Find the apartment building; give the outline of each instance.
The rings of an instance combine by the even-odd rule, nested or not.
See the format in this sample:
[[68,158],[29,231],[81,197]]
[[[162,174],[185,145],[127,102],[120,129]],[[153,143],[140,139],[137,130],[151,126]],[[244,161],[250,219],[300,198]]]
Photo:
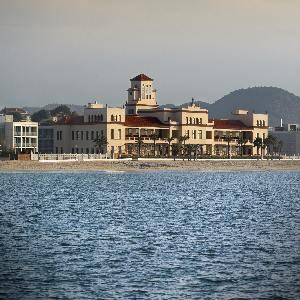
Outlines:
[[[104,152],[109,154],[113,157],[117,157],[123,154],[130,155],[137,154],[138,149],[143,156],[157,155],[164,156],[169,155],[172,144],[181,142],[187,145],[198,145],[201,154],[218,155],[227,155],[229,150],[231,155],[238,155],[241,151],[245,155],[256,155],[258,150],[253,147],[253,142],[256,137],[266,138],[268,131],[268,115],[239,110],[234,111],[231,119],[210,119],[208,110],[197,106],[193,101],[184,107],[166,108],[160,108],[157,103],[156,96],[156,91],[153,87],[153,80],[144,74],[140,74],[130,80],[130,86],[128,90],[128,99],[123,107],[110,107],[96,102],[90,103],[85,107],[83,116],[64,119],[52,125],[53,129],[53,153],[95,153]],[[106,137],[108,144],[100,150],[96,145],[94,139],[102,136]]]
[[2,148],[13,149],[17,153],[23,153],[38,152],[38,123],[29,121],[13,122],[13,115],[0,115],[0,144]]

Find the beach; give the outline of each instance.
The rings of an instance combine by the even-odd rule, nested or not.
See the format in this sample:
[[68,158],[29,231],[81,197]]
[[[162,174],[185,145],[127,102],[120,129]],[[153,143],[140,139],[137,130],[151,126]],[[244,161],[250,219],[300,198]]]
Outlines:
[[199,160],[195,161],[171,160],[141,160],[137,161],[123,160],[109,160],[87,161],[59,161],[55,162],[37,161],[0,161],[0,171],[40,171],[38,172],[47,171],[132,171],[171,170],[194,171],[278,171],[283,170],[300,171],[300,160],[233,160]]

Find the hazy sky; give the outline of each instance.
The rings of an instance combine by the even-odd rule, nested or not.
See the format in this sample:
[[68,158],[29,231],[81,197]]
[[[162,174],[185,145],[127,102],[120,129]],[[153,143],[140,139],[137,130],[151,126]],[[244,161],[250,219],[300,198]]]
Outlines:
[[181,103],[187,101],[193,97],[198,100],[213,101],[236,89],[252,86],[279,86],[300,96],[300,0],[151,0],[118,0],[0,0],[0,106],[42,105],[49,103],[68,103],[83,104],[93,100],[114,105],[121,105],[126,99],[130,78],[140,73],[145,73],[155,79],[154,84],[158,91],[158,103]]

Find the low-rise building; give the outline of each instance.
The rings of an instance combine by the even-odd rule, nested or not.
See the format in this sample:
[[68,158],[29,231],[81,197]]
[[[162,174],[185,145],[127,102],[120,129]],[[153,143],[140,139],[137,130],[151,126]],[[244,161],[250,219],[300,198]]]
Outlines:
[[[84,110],[84,116],[69,117],[52,124],[53,132],[53,153],[83,153],[90,154],[102,152],[107,153],[114,157],[122,155],[134,155],[139,151],[141,155],[148,156],[152,155],[169,156],[172,144],[180,142],[186,145],[199,146],[200,154],[217,155],[233,155],[237,154],[250,155],[257,154],[257,149],[253,147],[253,142],[257,136],[266,139],[268,131],[268,115],[239,110],[233,112],[232,120],[220,119],[210,119],[208,110],[195,105],[194,101],[184,107],[164,108],[159,108],[156,98],[156,91],[153,87],[153,80],[144,74],[140,74],[130,80],[132,84],[128,90],[128,100],[123,107],[110,107],[96,102],[88,104]],[[101,148],[97,147],[95,140],[101,136],[105,137],[108,143]]]
[[281,141],[281,146],[280,152],[287,155],[300,155],[300,124],[281,124],[281,126],[275,127],[270,133],[280,141]]
[[38,123],[29,121],[13,122],[13,115],[0,115],[0,144],[2,148],[13,149],[17,153],[27,153],[34,152],[34,153],[38,151]]

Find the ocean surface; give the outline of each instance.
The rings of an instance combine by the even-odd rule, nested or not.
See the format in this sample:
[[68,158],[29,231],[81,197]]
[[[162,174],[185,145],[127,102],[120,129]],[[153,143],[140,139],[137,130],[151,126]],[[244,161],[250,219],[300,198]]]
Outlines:
[[114,173],[104,172],[76,173],[66,172],[56,173],[20,172],[16,173],[0,173],[0,299],[300,299],[300,172],[176,172]]

